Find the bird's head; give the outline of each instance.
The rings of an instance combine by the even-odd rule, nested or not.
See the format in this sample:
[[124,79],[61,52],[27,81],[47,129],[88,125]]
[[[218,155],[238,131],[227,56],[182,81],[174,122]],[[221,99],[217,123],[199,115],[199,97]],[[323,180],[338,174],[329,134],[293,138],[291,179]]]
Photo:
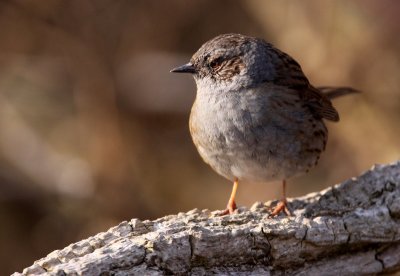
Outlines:
[[218,91],[235,91],[254,86],[268,79],[269,75],[273,74],[274,69],[269,61],[268,50],[265,48],[270,45],[264,41],[259,39],[238,34],[225,34],[216,37],[204,43],[196,53],[192,57],[188,63],[171,70],[171,72],[180,73],[189,73],[193,75],[199,91],[205,90],[213,92]]

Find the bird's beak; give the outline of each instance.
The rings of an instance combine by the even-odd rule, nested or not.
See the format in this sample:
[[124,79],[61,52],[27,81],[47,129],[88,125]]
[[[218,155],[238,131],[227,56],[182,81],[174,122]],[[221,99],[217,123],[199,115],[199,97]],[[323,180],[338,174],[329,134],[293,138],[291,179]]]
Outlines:
[[183,65],[175,68],[170,71],[170,72],[177,73],[192,73],[190,74],[196,73],[196,70],[194,66],[190,62],[188,63]]

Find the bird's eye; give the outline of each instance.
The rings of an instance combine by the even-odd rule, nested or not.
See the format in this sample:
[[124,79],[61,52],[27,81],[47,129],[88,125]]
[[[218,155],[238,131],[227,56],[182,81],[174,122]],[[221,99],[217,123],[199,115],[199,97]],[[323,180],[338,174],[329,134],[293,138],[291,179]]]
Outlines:
[[209,66],[213,69],[214,69],[218,68],[221,64],[222,63],[222,59],[223,58],[219,57],[217,58],[216,58],[209,62]]

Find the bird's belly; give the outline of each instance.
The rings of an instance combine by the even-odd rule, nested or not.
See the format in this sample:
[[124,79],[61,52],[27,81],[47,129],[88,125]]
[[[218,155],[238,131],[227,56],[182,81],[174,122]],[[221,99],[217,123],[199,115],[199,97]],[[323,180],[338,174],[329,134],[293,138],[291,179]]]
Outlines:
[[[190,131],[194,142],[202,159],[221,175],[231,180],[236,179],[257,182],[261,181],[282,180],[306,172],[311,168],[315,166],[325,146],[326,138],[326,128],[321,120],[311,121],[309,117],[301,115],[296,118],[297,122],[286,122],[285,114],[269,114],[265,111],[262,116],[253,116],[261,112],[254,112],[250,109],[229,110],[229,105],[225,104],[225,109],[210,109],[209,102],[207,108],[199,108],[194,104],[190,118]],[[315,135],[316,131],[323,132],[323,135]],[[305,132],[308,128],[313,129],[309,132]]]
[[251,147],[245,145],[239,140],[235,147],[231,140],[231,144],[221,143],[219,147],[213,147],[198,145],[197,148],[203,160],[207,163],[217,172],[223,176],[231,180],[238,179],[246,181],[261,182],[276,180],[282,180],[301,173],[305,173],[314,164],[316,156],[302,156],[302,154],[294,149],[290,153],[283,147],[272,141],[262,141],[261,146],[254,145]]

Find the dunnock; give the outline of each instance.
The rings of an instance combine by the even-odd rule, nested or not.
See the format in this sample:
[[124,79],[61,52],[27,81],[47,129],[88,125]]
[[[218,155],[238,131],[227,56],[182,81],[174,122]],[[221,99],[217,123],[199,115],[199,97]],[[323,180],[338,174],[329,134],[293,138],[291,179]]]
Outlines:
[[237,34],[223,34],[207,42],[194,54],[189,63],[170,71],[178,73],[191,73],[194,77],[197,87],[197,95],[190,114],[190,131],[194,143],[203,160],[218,173],[234,183],[231,195],[226,209],[222,214],[232,213],[236,209],[235,196],[239,181],[260,181],[283,180],[283,198],[271,213],[272,217],[283,211],[289,214],[286,204],[285,180],[296,175],[308,172],[310,168],[316,166],[321,153],[325,150],[328,132],[323,119],[335,122],[339,121],[339,115],[329,99],[357,91],[347,87],[332,88],[328,87],[316,88],[309,83],[300,66],[293,58],[261,39]]

